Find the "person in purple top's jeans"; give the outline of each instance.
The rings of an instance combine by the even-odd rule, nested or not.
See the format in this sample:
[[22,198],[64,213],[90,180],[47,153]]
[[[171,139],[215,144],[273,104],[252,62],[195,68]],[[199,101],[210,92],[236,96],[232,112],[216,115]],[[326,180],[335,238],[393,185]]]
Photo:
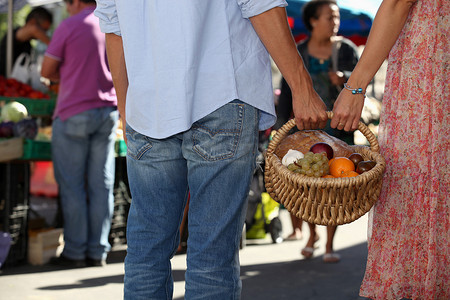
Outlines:
[[61,256],[52,260],[53,263],[67,267],[100,266],[105,264],[107,254],[111,247],[108,241],[114,204],[113,189],[115,165],[114,146],[118,121],[117,100],[106,58],[105,39],[99,28],[98,20],[93,14],[96,7],[95,1],[85,0],[65,0],[70,17],[62,22],[55,31],[45,55],[42,66],[41,75],[51,80],[60,82],[60,88],[53,118],[52,153],[56,179],[60,189],[61,205],[63,216],[65,245]]

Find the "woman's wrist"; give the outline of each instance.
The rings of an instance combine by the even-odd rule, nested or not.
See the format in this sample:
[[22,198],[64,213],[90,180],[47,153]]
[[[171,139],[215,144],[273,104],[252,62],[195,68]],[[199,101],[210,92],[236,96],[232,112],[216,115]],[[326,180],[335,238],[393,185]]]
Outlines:
[[344,89],[348,90],[349,91],[354,95],[361,94],[365,97],[365,94],[366,90],[360,87],[354,87],[350,86],[346,81],[344,84]]

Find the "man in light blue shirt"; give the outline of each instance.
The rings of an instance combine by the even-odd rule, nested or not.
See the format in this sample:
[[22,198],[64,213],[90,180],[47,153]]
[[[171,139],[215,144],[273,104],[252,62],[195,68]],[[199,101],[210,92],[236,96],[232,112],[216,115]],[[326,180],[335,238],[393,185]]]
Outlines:
[[130,210],[127,233],[128,252],[125,262],[125,299],[171,299],[173,289],[170,260],[179,242],[179,227],[189,195],[189,230],[185,299],[239,299],[241,287],[239,276],[238,248],[243,224],[250,181],[255,165],[258,141],[258,131],[270,128],[276,120],[273,99],[269,52],[292,88],[294,112],[299,130],[324,127],[326,122],[325,105],[313,89],[310,78],[298,53],[287,23],[284,0],[201,0],[183,1],[161,0],[99,0],[95,14],[99,17],[102,31],[106,33],[108,55],[122,120],[126,127],[128,176],[133,200]]

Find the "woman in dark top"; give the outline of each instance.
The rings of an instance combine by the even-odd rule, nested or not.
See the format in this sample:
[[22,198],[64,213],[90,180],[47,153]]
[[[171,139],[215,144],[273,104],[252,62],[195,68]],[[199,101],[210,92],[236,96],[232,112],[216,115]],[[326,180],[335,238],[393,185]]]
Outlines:
[[[334,102],[358,60],[357,48],[350,40],[336,36],[339,29],[340,21],[339,8],[334,0],[312,0],[303,6],[303,20],[306,27],[310,32],[310,37],[298,45],[298,49],[311,76],[315,90],[326,104],[328,110],[332,110]],[[282,78],[281,93],[278,101],[277,110],[278,119],[274,129],[279,128],[292,117],[292,97],[288,84]],[[327,241],[324,262],[336,262],[340,260],[339,255],[333,252],[333,241],[337,226],[327,226]],[[308,224],[310,229],[310,236],[305,247],[301,253],[306,258],[312,257],[315,243],[318,239],[314,224]],[[353,144],[353,132],[348,132],[332,129],[329,125],[324,129],[327,133],[343,140],[349,144]],[[290,237],[294,238],[300,236],[302,221],[292,215],[292,222],[294,231]]]

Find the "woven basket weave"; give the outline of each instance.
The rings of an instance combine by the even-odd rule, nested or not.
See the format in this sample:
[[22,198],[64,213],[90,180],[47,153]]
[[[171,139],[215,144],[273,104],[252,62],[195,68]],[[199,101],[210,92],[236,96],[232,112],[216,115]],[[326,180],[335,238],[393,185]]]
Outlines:
[[[360,122],[358,129],[368,140],[370,147],[364,146],[350,146],[354,152],[360,153],[365,160],[373,160],[377,165],[370,170],[354,177],[342,178],[321,178],[309,177],[290,171],[281,163],[281,159],[274,153],[277,147],[295,125],[295,120],[293,119],[284,124],[277,132],[270,143],[266,152],[265,175],[266,190],[274,200],[282,204],[290,213],[307,222],[319,225],[340,225],[352,222],[359,218],[369,211],[378,199],[380,193],[382,181],[382,175],[385,169],[385,161],[379,152],[379,145],[377,139],[367,126]],[[332,118],[333,112],[327,112],[328,118]]]

